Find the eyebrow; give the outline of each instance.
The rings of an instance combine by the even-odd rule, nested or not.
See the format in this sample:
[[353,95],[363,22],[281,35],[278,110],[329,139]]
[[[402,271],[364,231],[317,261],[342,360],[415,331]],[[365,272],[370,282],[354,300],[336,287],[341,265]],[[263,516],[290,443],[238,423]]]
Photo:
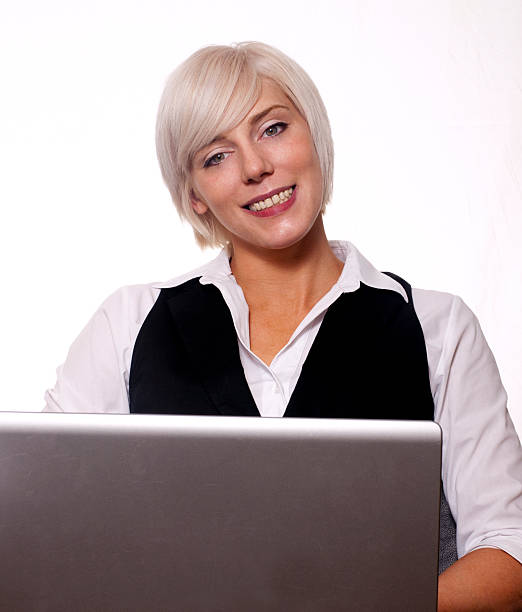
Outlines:
[[251,125],[259,121],[273,110],[279,108],[287,110],[290,110],[287,106],[279,104],[275,104],[260,112],[249,119],[249,125]]
[[[250,126],[254,124],[259,121],[267,115],[273,110],[278,108],[286,110],[291,110],[287,106],[280,104],[274,104],[253,116],[249,118],[248,123]],[[209,142],[204,148],[210,146],[216,142],[225,139],[225,137],[223,134],[219,134]]]

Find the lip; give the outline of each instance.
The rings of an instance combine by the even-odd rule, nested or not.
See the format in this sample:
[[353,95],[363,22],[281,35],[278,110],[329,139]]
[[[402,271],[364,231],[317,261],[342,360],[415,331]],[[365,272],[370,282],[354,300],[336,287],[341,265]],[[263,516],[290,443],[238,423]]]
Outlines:
[[294,187],[294,185],[290,185],[278,188],[264,194],[262,194],[250,200],[241,207],[245,208],[254,203],[259,202],[268,198],[270,198],[274,195],[278,194],[286,190]]
[[[248,208],[244,208],[245,211],[250,214],[259,217],[269,217],[281,214],[291,207],[295,202],[297,190],[297,186],[294,186],[292,196],[287,200],[279,204],[273,205],[272,207],[260,210],[261,211],[253,211]],[[289,189],[286,186],[285,188],[271,192],[273,195],[285,189]],[[259,201],[258,199],[250,201],[253,203]],[[268,194],[266,197],[270,197]]]

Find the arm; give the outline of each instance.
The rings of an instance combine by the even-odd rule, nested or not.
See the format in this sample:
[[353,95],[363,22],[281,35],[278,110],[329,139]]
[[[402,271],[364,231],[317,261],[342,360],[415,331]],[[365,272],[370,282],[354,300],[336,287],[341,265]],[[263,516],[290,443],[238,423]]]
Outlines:
[[447,610],[522,610],[520,600],[522,585],[521,567],[522,555],[522,452],[519,440],[506,408],[506,397],[494,359],[474,315],[459,298],[453,298],[451,304],[444,302],[443,294],[420,292],[415,302],[421,312],[430,364],[430,375],[435,403],[435,419],[443,429],[443,451],[442,474],[445,494],[457,524],[457,547],[460,560],[440,576],[439,612]]
[[438,612],[478,612],[482,611],[503,612],[517,612],[522,610],[522,565],[516,560],[502,550],[489,548],[483,548],[474,550],[460,559],[439,577],[438,602]]
[[71,346],[65,362],[57,371],[57,380],[54,388],[47,391],[45,395],[46,405],[43,411],[62,412],[80,412],[129,413],[127,384],[133,345],[137,334],[145,317],[154,303],[158,293],[147,286],[135,286],[122,288],[109,297],[94,315]]
[[128,404],[118,361],[117,352],[113,341],[110,322],[102,306],[94,315],[70,347],[66,360],[57,370],[57,379],[54,387],[45,393],[45,412],[76,412],[80,413],[99,412],[128,413]]

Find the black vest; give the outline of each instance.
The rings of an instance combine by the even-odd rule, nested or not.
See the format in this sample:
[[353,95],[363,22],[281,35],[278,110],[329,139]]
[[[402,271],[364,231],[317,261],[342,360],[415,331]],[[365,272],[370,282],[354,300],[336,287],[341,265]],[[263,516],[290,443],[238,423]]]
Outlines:
[[[284,417],[432,420],[434,415],[424,337],[413,306],[411,287],[402,279],[390,274],[403,285],[408,295],[409,304],[396,291],[373,288],[362,284],[357,291],[344,293],[329,307],[303,366],[301,374],[285,412]],[[162,290],[141,328],[136,340],[132,358],[129,386],[130,412],[138,413],[177,414],[260,416],[249,388],[240,362],[238,342],[230,312],[218,288],[213,285],[202,285],[196,277],[179,286]],[[439,572],[456,560],[455,524],[443,493],[441,497],[441,537],[439,559]]]

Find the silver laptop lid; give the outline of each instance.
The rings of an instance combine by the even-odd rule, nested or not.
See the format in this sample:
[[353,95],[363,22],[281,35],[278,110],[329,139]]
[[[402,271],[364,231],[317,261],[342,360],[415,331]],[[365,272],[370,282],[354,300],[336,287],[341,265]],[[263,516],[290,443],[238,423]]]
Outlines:
[[436,610],[441,434],[433,422],[422,422],[125,415],[4,414],[0,415],[0,529],[2,565],[0,590],[3,609],[12,611],[164,611],[315,611]]

